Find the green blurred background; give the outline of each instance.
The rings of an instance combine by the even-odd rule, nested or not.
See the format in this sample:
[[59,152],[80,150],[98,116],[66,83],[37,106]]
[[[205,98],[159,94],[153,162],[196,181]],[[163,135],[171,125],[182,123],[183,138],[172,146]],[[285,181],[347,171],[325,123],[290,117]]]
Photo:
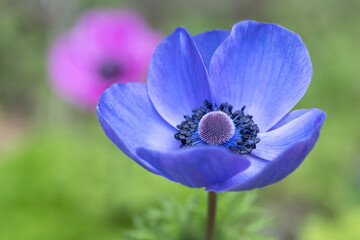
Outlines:
[[[193,34],[216,28],[230,29],[235,22],[247,19],[276,23],[300,34],[308,48],[313,62],[314,75],[309,89],[296,108],[320,108],[328,114],[317,145],[298,170],[279,183],[258,190],[258,204],[264,207],[266,215],[274,217],[273,225],[268,229],[268,235],[283,239],[317,240],[360,239],[360,176],[360,126],[360,1],[356,0],[301,0],[225,0],[221,1],[191,0],[174,1],[166,0],[99,1],[91,0],[0,0],[0,240],[122,239],[122,231],[132,227],[132,218],[155,204],[158,197],[169,195],[182,200],[197,192],[204,194],[203,190],[189,189],[149,173],[123,155],[101,130],[94,113],[85,113],[62,101],[49,87],[46,74],[46,53],[50,42],[62,31],[72,26],[78,15],[89,8],[100,7],[130,7],[142,13],[153,27],[162,30],[167,36],[176,26],[184,26]],[[247,193],[238,192],[239,197]]]

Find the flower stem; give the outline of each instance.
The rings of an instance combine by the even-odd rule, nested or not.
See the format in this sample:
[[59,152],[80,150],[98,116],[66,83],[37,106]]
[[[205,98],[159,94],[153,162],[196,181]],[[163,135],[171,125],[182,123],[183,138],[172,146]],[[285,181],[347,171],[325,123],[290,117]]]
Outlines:
[[216,204],[217,196],[215,192],[208,191],[208,203],[207,222],[206,231],[205,240],[213,240],[214,238],[215,227],[216,215]]

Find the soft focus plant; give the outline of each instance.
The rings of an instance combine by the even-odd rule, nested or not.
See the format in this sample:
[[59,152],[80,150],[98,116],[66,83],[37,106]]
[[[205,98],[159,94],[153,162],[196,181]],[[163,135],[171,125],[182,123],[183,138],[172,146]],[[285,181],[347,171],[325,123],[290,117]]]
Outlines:
[[50,48],[49,55],[49,73],[52,85],[55,91],[59,93],[62,97],[81,107],[91,110],[95,109],[97,103],[99,98],[105,89],[115,82],[144,82],[146,78],[146,73],[151,56],[156,46],[160,41],[160,34],[149,27],[140,14],[130,10],[103,10],[99,9],[84,13],[78,20],[73,28],[64,33],[53,42]]

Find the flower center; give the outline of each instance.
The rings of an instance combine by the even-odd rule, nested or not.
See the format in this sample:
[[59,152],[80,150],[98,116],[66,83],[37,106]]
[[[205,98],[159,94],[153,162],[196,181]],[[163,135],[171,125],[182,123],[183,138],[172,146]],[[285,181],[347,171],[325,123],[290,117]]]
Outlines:
[[249,153],[256,148],[256,144],[261,140],[257,136],[259,129],[257,125],[254,122],[251,115],[244,113],[245,105],[239,110],[233,112],[233,106],[226,103],[221,104],[218,108],[217,104],[212,105],[209,101],[205,100],[203,106],[199,108],[194,109],[191,117],[187,115],[184,116],[185,120],[181,124],[177,125],[178,131],[174,136],[177,140],[181,142],[180,148],[186,147],[206,145],[217,145],[222,146],[230,151],[241,154],[245,154]]
[[115,78],[119,77],[123,73],[123,69],[121,65],[118,63],[114,61],[106,61],[102,63],[99,69],[99,73],[101,77],[102,77],[106,80],[112,80]]
[[199,133],[201,139],[205,142],[209,144],[215,145],[219,145],[226,142],[231,139],[235,132],[235,127],[233,122],[227,114],[221,111],[213,111],[215,112],[210,112],[201,118],[199,125],[198,133]]

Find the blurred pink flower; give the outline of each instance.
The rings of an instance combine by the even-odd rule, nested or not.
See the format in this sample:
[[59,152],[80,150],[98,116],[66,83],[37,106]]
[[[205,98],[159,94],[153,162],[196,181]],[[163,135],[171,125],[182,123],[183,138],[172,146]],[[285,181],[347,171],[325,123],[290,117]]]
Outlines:
[[140,15],[132,11],[126,10],[94,10],[84,14],[77,22],[75,26],[56,40],[50,48],[49,57],[49,73],[51,81],[53,87],[61,96],[77,105],[91,110],[95,109],[99,98],[105,89],[115,82],[144,82],[151,56],[155,48],[161,39],[161,35],[149,27]]

